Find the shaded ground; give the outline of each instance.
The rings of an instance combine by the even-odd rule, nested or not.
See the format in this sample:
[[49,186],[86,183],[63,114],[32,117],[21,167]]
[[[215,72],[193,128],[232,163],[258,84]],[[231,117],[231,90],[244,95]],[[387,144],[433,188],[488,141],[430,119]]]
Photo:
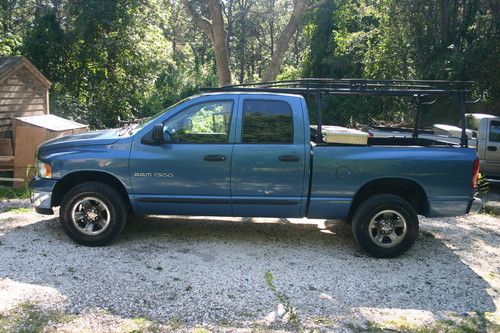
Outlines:
[[349,227],[339,222],[318,220],[297,220],[165,217],[134,218],[128,225],[120,239],[112,246],[101,248],[88,248],[75,245],[66,237],[55,218],[38,215],[30,210],[21,209],[0,214],[0,313],[11,318],[22,309],[52,314],[43,326],[64,331],[76,328],[95,331],[188,330],[199,327],[217,331],[283,330],[293,330],[297,327],[279,320],[278,301],[264,280],[264,274],[269,271],[275,275],[274,284],[279,292],[285,295],[296,310],[302,327],[316,328],[322,331],[357,331],[395,323],[427,325],[451,318],[472,318],[484,321],[481,331],[498,320],[500,279],[499,218],[486,215],[441,219],[421,219],[423,234],[412,250],[400,258],[387,260],[368,257],[356,248]]

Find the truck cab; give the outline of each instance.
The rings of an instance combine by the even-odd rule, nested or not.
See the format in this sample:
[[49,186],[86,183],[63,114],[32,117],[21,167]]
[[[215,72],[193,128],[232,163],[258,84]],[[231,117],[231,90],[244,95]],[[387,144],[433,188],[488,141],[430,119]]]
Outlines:
[[[306,204],[306,188],[305,184],[310,158],[308,119],[303,109],[304,103],[303,97],[284,94],[266,94],[217,93],[200,95],[187,100],[176,109],[166,113],[155,120],[152,128],[147,127],[132,138],[130,157],[130,179],[134,194],[130,197],[138,214],[171,214],[237,216],[253,216],[257,210],[262,216],[275,217],[296,217],[303,216]],[[152,139],[155,124],[161,124],[161,139],[165,144],[158,144],[158,139]]]
[[466,115],[466,121],[467,127],[475,132],[477,139],[477,149],[480,160],[480,172],[490,179],[495,180],[500,180],[500,118],[489,114],[479,114],[471,113]]

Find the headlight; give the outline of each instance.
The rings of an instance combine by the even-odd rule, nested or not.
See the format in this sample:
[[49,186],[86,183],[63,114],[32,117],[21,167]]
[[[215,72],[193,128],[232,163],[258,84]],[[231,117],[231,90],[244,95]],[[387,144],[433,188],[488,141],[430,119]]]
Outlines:
[[37,175],[42,178],[51,178],[52,174],[51,166],[48,164],[42,162],[38,162]]

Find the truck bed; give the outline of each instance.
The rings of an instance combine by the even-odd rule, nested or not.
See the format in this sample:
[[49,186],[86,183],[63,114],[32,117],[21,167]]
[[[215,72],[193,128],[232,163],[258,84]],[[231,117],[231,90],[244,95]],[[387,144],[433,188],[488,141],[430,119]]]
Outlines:
[[459,148],[448,145],[429,145],[429,139],[376,138],[372,144],[365,146],[352,146],[328,144],[312,145],[312,169],[309,210],[308,217],[330,216],[334,218],[344,218],[348,215],[351,204],[357,191],[371,182],[383,179],[389,187],[393,180],[409,180],[424,191],[430,206],[422,208],[421,214],[432,217],[444,215],[459,215],[464,214],[473,191],[471,187],[470,178],[464,176],[472,173],[472,164],[476,157],[476,150],[472,148]]

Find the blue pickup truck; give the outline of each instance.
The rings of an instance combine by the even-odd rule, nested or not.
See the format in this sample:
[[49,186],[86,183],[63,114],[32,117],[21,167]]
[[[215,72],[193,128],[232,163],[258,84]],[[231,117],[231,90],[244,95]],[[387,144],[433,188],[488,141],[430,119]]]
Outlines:
[[355,239],[362,249],[375,257],[395,257],[405,252],[414,244],[419,232],[418,215],[433,217],[464,215],[479,205],[474,195],[478,171],[478,158],[475,149],[427,139],[371,138],[363,145],[324,143],[320,123],[312,131],[305,95],[278,90],[228,88],[224,90],[204,93],[185,99],[147,121],[117,129],[103,130],[58,138],[42,144],[38,151],[38,175],[31,181],[32,203],[38,213],[53,214],[53,207],[60,206],[60,220],[67,235],[77,243],[89,246],[103,246],[115,240],[125,226],[128,214],[184,215],[343,219],[351,223]]

